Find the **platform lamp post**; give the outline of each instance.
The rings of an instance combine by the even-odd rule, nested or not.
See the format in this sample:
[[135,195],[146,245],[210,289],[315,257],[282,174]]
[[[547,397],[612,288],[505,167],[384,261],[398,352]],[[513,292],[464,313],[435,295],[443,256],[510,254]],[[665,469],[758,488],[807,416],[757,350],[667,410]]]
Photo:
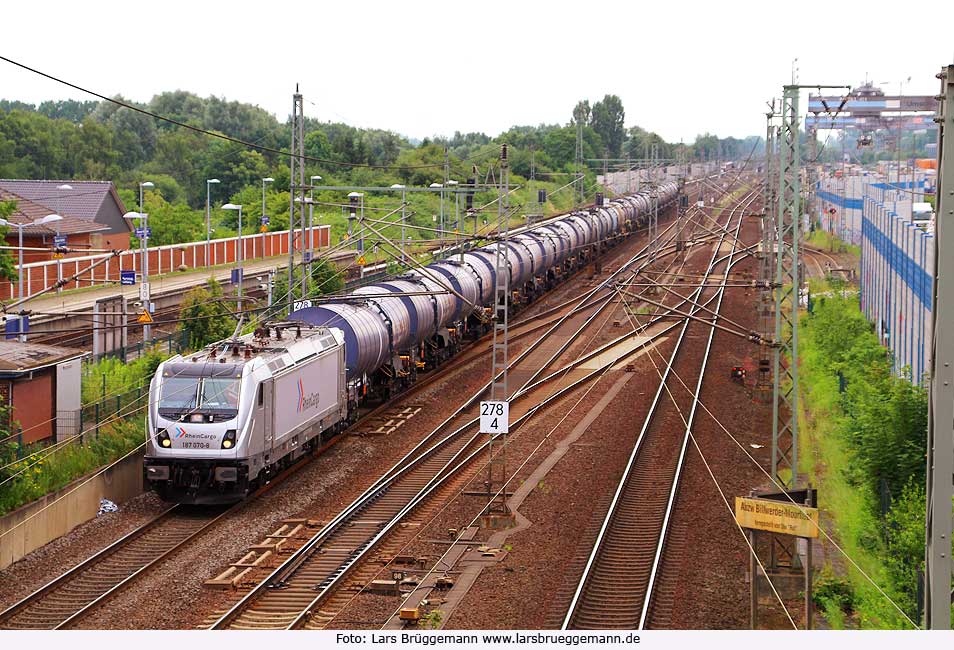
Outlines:
[[237,299],[237,311],[241,314],[242,310],[243,266],[243,251],[242,228],[242,204],[227,203],[222,206],[222,209],[229,210],[236,210],[238,213],[238,234],[236,244],[237,254],[236,252],[237,270],[237,287],[236,291]]
[[[144,213],[131,211],[124,214],[123,218],[129,220],[139,220],[140,242],[140,300],[145,311],[151,312],[149,303],[150,297],[148,278],[143,270],[146,258],[145,237],[146,226],[148,215]],[[143,327],[143,346],[151,337],[151,327],[147,322]]]
[[406,186],[399,184],[392,184],[389,189],[401,190],[402,195],[401,218],[401,258],[402,264],[407,264],[406,247]]
[[25,296],[23,282],[24,275],[22,268],[24,263],[23,236],[23,228],[30,226],[38,226],[61,220],[63,217],[57,214],[51,214],[28,223],[16,223],[0,218],[0,225],[17,228],[18,232],[18,245],[19,249],[18,262],[18,299],[22,300]]
[[[141,216],[140,225],[142,235],[140,238],[140,245],[142,265],[141,266],[142,279],[141,288],[141,300],[146,311],[151,313],[151,296],[150,287],[148,279],[149,275],[147,241],[149,237],[148,222],[148,213],[144,213],[144,203],[143,194],[145,188],[155,188],[154,182],[149,181],[139,182],[139,215]],[[151,337],[151,328],[149,324],[144,324],[144,345]]]
[[444,189],[443,191],[444,185],[441,183],[435,183],[430,183],[429,188],[434,189],[440,189],[440,210],[439,233],[441,244],[438,249],[439,256],[443,246],[444,232]]
[[[61,281],[63,277],[62,270],[62,263],[61,254],[56,254],[57,264],[57,282]],[[65,183],[58,186],[56,189],[63,191],[70,191],[74,189],[71,185]],[[58,194],[56,203],[58,212],[63,212],[62,205],[61,196]],[[54,249],[57,248],[56,240],[60,237],[59,227],[56,227],[55,232],[54,245]],[[57,290],[59,294],[62,290],[61,285]]]
[[216,178],[211,179],[207,179],[206,224],[206,236],[205,259],[205,266],[213,266],[210,260],[211,238],[211,221],[210,217],[211,213],[210,192],[210,188],[211,184],[219,184],[220,180]]
[[260,222],[261,226],[263,247],[262,250],[262,254],[263,260],[266,256],[265,247],[266,242],[265,231],[268,224],[268,218],[266,212],[266,185],[274,182],[274,179],[270,177],[262,178],[262,205],[261,220]]
[[460,248],[460,238],[459,207],[459,193],[457,190],[458,181],[454,180],[447,180],[445,185],[452,187],[454,191],[455,201],[455,216],[454,227],[456,244],[459,250],[461,261],[463,261],[463,252]]

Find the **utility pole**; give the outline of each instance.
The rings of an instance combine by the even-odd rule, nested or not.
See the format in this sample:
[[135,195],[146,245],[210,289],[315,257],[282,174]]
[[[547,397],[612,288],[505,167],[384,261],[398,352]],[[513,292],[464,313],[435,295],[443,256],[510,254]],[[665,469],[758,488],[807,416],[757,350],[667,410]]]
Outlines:
[[[772,476],[784,489],[793,487],[797,479],[798,389],[798,318],[800,281],[799,272],[799,211],[800,198],[799,85],[785,85],[781,110],[782,123],[778,141],[779,153],[779,189],[777,215],[777,241],[775,285],[774,375],[773,398]],[[783,356],[789,361],[783,365]]]
[[[787,489],[794,487],[798,479],[798,415],[799,411],[798,360],[798,316],[801,275],[799,252],[801,229],[801,198],[799,120],[799,93],[804,88],[845,88],[845,86],[800,85],[794,82],[784,86],[781,108],[781,125],[777,140],[779,153],[777,210],[776,215],[777,241],[776,246],[774,358],[772,460],[772,475],[778,484]],[[783,358],[789,360],[783,367]]]
[[658,211],[659,207],[658,192],[659,187],[655,177],[655,165],[658,158],[658,144],[654,141],[651,147],[650,174],[650,180],[652,189],[651,200],[651,210],[649,222],[649,240],[648,244],[650,253],[649,258],[650,263],[655,262],[658,242]]
[[583,127],[582,120],[577,120],[576,152],[576,158],[577,178],[579,194],[579,204],[582,205],[585,200],[583,162]]
[[288,242],[288,291],[287,296],[288,312],[293,311],[294,303],[294,239],[296,202],[299,207],[300,223],[304,227],[305,201],[304,135],[303,98],[298,91],[298,84],[293,98],[293,102],[290,168],[290,204]]
[[[500,182],[498,194],[498,214],[495,273],[495,287],[492,356],[491,402],[502,403],[509,402],[508,370],[509,362],[508,337],[510,286],[508,259],[509,205],[509,170],[508,145],[503,143],[500,152]],[[489,517],[505,517],[510,514],[507,499],[506,448],[509,422],[502,433],[498,434],[500,438],[500,449],[495,459],[494,433],[490,434],[488,449],[489,458],[486,483],[488,498],[485,514]],[[499,496],[495,491],[495,486],[499,486]],[[508,409],[504,418],[510,417]]]
[[934,245],[935,271],[933,285],[933,308],[931,313],[933,336],[930,364],[931,379],[927,450],[927,486],[925,577],[925,626],[929,629],[951,629],[951,553],[952,517],[951,504],[954,493],[954,379],[954,331],[949,322],[954,314],[954,222],[954,65],[949,65],[937,75],[941,81],[940,106],[935,121],[939,124],[938,143],[937,206]]
[[773,294],[773,286],[775,278],[776,212],[776,184],[774,168],[777,163],[776,154],[776,127],[772,120],[777,116],[774,98],[770,106],[770,111],[766,113],[766,133],[763,196],[763,212],[761,222],[761,254],[759,271],[760,291],[760,309],[759,332],[764,339],[759,348],[759,360],[755,391],[758,398],[767,403],[773,394],[772,376],[772,348],[764,342],[773,337],[775,320]]

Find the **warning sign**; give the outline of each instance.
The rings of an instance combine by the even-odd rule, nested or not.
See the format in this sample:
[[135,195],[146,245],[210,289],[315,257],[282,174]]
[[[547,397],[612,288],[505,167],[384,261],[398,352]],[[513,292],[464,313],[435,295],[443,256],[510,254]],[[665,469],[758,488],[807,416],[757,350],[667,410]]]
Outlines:
[[356,263],[361,266],[367,265],[366,264],[366,258],[362,255],[357,258]]
[[148,311],[144,310],[137,319],[137,322],[141,324],[150,324],[154,322],[151,316]]
[[509,433],[509,403],[506,401],[482,401],[480,404],[480,432],[493,434],[504,433]]
[[738,524],[742,527],[802,537],[818,538],[818,509],[810,507],[766,499],[735,497],[735,514]]

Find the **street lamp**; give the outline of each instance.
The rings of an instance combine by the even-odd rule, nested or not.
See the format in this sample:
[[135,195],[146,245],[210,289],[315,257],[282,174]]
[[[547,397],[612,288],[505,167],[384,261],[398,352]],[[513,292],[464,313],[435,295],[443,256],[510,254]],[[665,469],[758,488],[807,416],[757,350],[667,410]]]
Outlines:
[[447,180],[446,184],[454,188],[455,202],[455,220],[454,225],[456,244],[458,246],[460,255],[460,261],[463,262],[463,251],[460,247],[460,236],[459,232],[460,228],[459,219],[459,193],[457,190],[458,181],[454,180]]
[[211,266],[210,257],[210,241],[211,237],[210,214],[211,209],[210,206],[210,188],[211,184],[219,184],[220,180],[216,178],[206,180],[207,186],[206,219],[206,226],[207,234],[205,252],[205,262],[206,266]]
[[19,282],[18,289],[18,299],[22,300],[24,297],[23,277],[24,279],[23,266],[24,262],[23,257],[24,253],[23,246],[23,228],[31,225],[38,226],[57,221],[62,220],[63,217],[57,214],[51,214],[28,223],[16,223],[0,218],[0,225],[18,228],[18,248],[19,246],[18,277]]
[[228,203],[222,206],[222,209],[238,211],[238,224],[237,251],[236,255],[238,270],[237,295],[238,299],[237,304],[237,309],[240,314],[242,310],[243,263],[242,220],[242,204]]
[[[62,262],[61,257],[58,253],[56,256],[57,262],[56,266],[58,287],[57,292],[59,293],[63,290],[59,283],[63,279],[62,268]],[[56,190],[70,191],[74,188],[70,185],[66,183],[57,186]],[[59,194],[57,197],[56,205],[58,212],[63,212],[62,205],[62,198]],[[54,243],[54,249],[58,246],[57,241],[60,236],[59,227],[57,226],[55,230]]]
[[266,212],[266,184],[274,183],[274,179],[270,177],[262,178],[262,211],[261,216],[262,236],[263,246],[262,255],[264,259],[266,257],[265,248],[265,228],[268,224],[268,218]]
[[[151,312],[150,305],[150,289],[148,281],[147,268],[148,257],[145,245],[146,237],[146,231],[148,220],[148,214],[141,212],[127,212],[123,218],[129,220],[139,220],[139,230],[141,234],[140,241],[140,298],[143,304],[143,307],[146,312]],[[143,344],[145,345],[151,337],[151,326],[146,322],[143,329]]]
[[401,256],[402,264],[406,264],[407,262],[406,253],[406,187],[401,184],[393,184],[389,189],[400,189],[402,193],[401,220]]
[[139,183],[139,213],[143,217],[140,225],[142,232],[142,236],[140,239],[140,246],[142,253],[143,265],[142,270],[144,283],[148,288],[148,274],[149,276],[148,262],[147,239],[149,238],[148,223],[148,213],[144,213],[143,198],[143,192],[144,188],[155,188],[154,183],[149,181]]
[[441,241],[441,245],[438,249],[438,255],[440,255],[441,248],[443,247],[444,231],[444,197],[443,184],[434,182],[428,186],[431,188],[441,188],[440,197],[440,220],[439,233]]
[[349,218],[349,236],[353,235],[353,222],[356,216],[355,209],[356,203],[359,207],[360,211],[360,216],[359,220],[361,224],[360,230],[357,236],[358,237],[357,248],[360,253],[364,252],[363,243],[363,232],[364,228],[363,221],[363,199],[364,193],[353,191],[348,194],[350,215]]

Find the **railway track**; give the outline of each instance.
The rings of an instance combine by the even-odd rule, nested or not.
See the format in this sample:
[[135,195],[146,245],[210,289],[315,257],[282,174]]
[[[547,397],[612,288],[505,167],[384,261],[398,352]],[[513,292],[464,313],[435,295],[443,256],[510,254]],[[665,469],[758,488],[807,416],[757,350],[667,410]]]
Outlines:
[[[350,599],[350,593],[341,593],[339,589],[348,580],[362,582],[358,566],[378,552],[383,542],[423,504],[439,500],[438,494],[455,493],[474,477],[474,460],[484,452],[487,438],[475,432],[476,420],[469,411],[489,387],[489,381],[364,493],[211,625],[212,629],[284,629],[324,627]],[[581,356],[541,378],[545,369],[554,365],[611,303],[612,292],[591,312],[583,308],[625,271],[645,256],[645,248],[598,286],[576,302],[577,309],[564,314],[510,364],[511,377],[519,377],[522,385],[511,399],[512,431],[538,411],[617,362],[619,358],[602,359],[601,363],[578,372],[584,363],[600,356],[630,334]],[[674,324],[661,328],[645,345],[675,328]],[[622,356],[634,354],[631,347]],[[569,370],[578,370],[572,377]]]
[[0,629],[65,629],[102,603],[112,595],[225,516],[231,507],[205,508],[174,506],[81,563],[0,614]]
[[[672,591],[656,594],[663,554],[666,549],[670,523],[678,492],[680,478],[715,329],[709,326],[708,341],[700,356],[692,347],[684,354],[687,330],[705,331],[706,325],[683,320],[679,338],[663,370],[656,394],[577,584],[562,624],[563,629],[642,629],[667,616],[673,597]],[[726,226],[739,214],[729,254],[720,258],[719,253],[725,239],[725,232],[714,249],[704,278],[712,276],[720,264],[726,264],[720,285],[706,301],[717,301],[713,311],[718,315],[729,269],[733,266],[742,219],[741,214],[756,198],[756,193],[748,193],[731,212]],[[676,366],[683,381],[696,377],[695,394],[687,397],[682,389],[669,387],[670,376]],[[696,302],[701,302],[706,292],[702,284],[694,293]],[[679,404],[672,404],[667,394]],[[690,413],[684,421],[682,413]]]
[[[103,604],[112,596],[130,584],[164,559],[183,548],[242,504],[227,508],[199,508],[192,506],[175,506],[110,545],[4,611],[0,613],[0,628],[23,629],[61,629],[70,627]],[[557,322],[575,306],[582,313],[605,307],[608,299],[602,298],[580,304],[579,300],[569,300],[515,324],[515,338],[523,338]],[[463,355],[454,359],[455,363],[429,375],[414,386],[365,415],[370,416],[382,409],[386,410],[398,399],[406,399],[411,392],[419,391],[444,378],[446,372],[453,372],[457,366],[477,358],[485,352],[488,342],[484,345],[473,344]],[[281,474],[260,490],[258,494],[276,485],[304,464],[299,463]],[[395,490],[392,499],[401,495]]]

